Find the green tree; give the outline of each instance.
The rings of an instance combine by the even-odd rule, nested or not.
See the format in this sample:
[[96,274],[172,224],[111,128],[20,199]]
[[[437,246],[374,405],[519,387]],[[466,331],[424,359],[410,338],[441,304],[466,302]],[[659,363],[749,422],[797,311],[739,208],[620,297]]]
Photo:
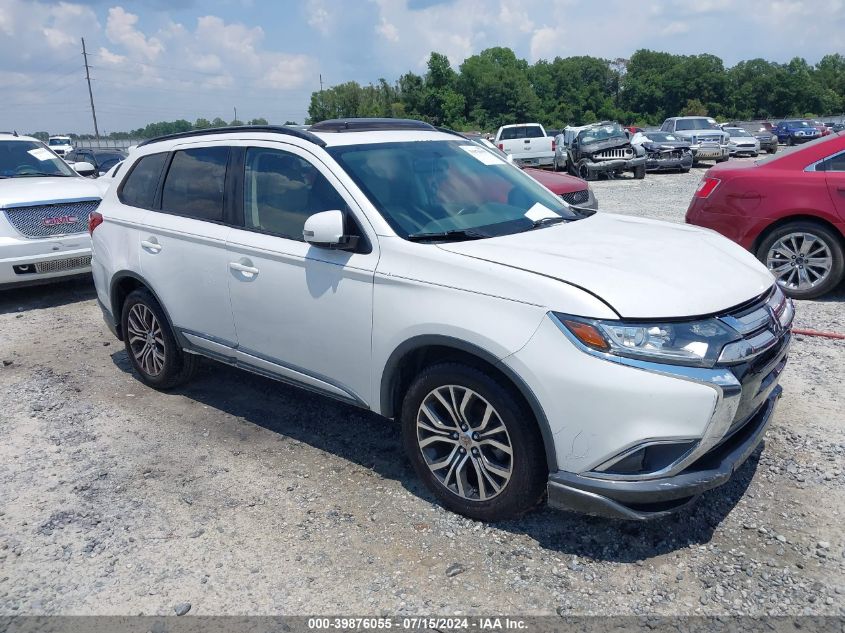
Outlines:
[[212,127],[212,123],[208,120],[204,118],[198,118],[193,125],[194,129],[200,130],[201,129],[206,129]]
[[265,126],[269,125],[268,121],[264,118],[253,118],[255,119],[251,119],[248,123],[250,125],[261,126]]

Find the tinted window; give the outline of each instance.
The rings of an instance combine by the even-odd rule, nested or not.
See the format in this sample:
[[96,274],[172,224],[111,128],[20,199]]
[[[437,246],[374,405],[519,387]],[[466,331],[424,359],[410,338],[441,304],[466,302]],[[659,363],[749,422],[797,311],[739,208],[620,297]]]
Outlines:
[[146,156],[140,159],[133,168],[122,185],[119,194],[119,198],[124,204],[142,208],[152,208],[159,179],[167,157],[167,153],[160,153]]
[[244,193],[244,219],[246,227],[268,232],[301,241],[304,224],[308,217],[321,211],[346,209],[346,204],[335,189],[315,167],[300,157],[278,150],[262,148],[249,148],[246,153]]
[[819,171],[845,172],[845,151],[824,161],[817,166],[816,170]]
[[499,140],[508,140],[526,138],[543,138],[544,136],[541,126],[519,126],[503,129]]
[[226,171],[230,148],[218,146],[176,151],[162,189],[162,210],[173,213],[203,220],[222,221],[223,215],[223,201]]

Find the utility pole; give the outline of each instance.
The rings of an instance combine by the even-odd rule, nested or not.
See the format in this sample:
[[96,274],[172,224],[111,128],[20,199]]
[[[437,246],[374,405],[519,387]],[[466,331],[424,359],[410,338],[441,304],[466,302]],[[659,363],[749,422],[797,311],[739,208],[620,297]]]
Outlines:
[[323,82],[321,72],[319,75],[320,89],[321,94],[323,91]]
[[98,145],[100,144],[100,137],[98,129],[97,121],[93,97],[87,54],[84,38],[81,38],[86,73],[86,77],[88,88],[91,107],[95,133]]
[[234,121],[236,121],[238,120],[237,115],[237,109],[238,108],[234,107]]

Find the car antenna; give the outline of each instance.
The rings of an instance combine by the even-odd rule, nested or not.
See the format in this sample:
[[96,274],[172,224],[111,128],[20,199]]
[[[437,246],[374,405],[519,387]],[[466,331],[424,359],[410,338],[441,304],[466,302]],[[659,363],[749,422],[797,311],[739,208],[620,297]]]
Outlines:
[[16,130],[13,131],[13,136],[16,137],[18,137],[19,136]]

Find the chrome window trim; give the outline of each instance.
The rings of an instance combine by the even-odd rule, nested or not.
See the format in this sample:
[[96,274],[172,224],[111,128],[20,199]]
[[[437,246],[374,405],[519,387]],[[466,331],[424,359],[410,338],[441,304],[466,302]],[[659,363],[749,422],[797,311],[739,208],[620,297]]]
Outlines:
[[[837,157],[841,155],[845,155],[845,150],[834,152],[834,153],[816,161],[804,168],[804,172],[818,172],[817,166],[822,163],[833,158]],[[827,173],[826,170],[821,170],[820,174],[821,173]],[[834,173],[844,173],[838,171]]]

